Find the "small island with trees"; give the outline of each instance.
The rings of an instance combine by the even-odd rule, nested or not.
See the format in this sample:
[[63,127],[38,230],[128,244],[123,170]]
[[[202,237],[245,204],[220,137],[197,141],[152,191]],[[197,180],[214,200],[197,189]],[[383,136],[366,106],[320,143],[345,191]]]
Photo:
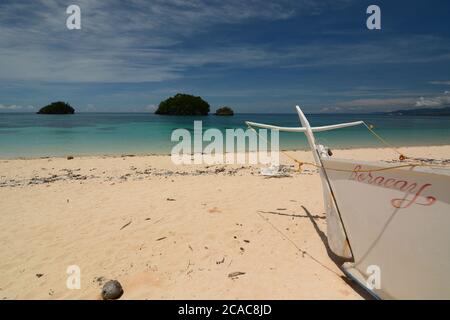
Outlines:
[[60,114],[58,115],[65,114],[73,114],[75,113],[75,109],[71,107],[68,103],[60,101],[56,102],[54,102],[40,109],[37,113],[38,114]]
[[232,116],[234,115],[234,111],[229,107],[225,106],[216,110],[215,115],[220,116]]
[[178,94],[163,101],[159,104],[158,108],[155,112],[155,114],[162,115],[169,115],[192,116],[207,116],[210,110],[210,105],[204,100],[200,97],[187,94],[178,93]]

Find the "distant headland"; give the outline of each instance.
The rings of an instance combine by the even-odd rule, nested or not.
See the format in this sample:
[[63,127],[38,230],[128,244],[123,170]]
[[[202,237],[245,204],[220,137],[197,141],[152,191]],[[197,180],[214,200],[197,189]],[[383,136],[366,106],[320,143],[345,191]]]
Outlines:
[[[450,107],[445,107],[443,108],[423,108],[417,109],[403,110],[399,110],[388,112],[384,112],[380,114],[386,115],[405,116],[450,116]],[[377,113],[375,114],[379,114],[381,113]]]
[[48,105],[41,108],[37,113],[38,114],[73,114],[75,113],[75,109],[68,104],[68,103],[60,101],[56,102],[54,102]]

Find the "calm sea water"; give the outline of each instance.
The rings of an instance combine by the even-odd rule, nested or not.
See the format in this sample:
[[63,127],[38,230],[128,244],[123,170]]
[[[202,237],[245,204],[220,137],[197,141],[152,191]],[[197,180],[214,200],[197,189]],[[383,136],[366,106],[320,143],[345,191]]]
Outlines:
[[[223,130],[230,128],[245,128],[244,120],[287,126],[300,126],[297,114],[238,114],[232,117],[218,117],[213,115],[205,117],[189,117],[161,116],[150,114],[122,113],[88,113],[63,116],[59,115],[13,114],[0,113],[0,158],[56,156],[119,154],[146,154],[151,153],[168,154],[176,143],[170,140],[172,131],[177,128],[193,129],[193,120],[203,120],[203,130],[214,127]],[[315,126],[360,120],[374,124],[377,132],[391,143],[398,146],[417,145],[431,145],[450,144],[450,117],[416,117],[367,115],[319,114],[307,115],[311,125]],[[364,127],[360,126],[315,134],[317,140],[333,148],[369,147],[382,145]],[[301,133],[280,133],[280,144],[283,149],[307,149],[306,137]]]

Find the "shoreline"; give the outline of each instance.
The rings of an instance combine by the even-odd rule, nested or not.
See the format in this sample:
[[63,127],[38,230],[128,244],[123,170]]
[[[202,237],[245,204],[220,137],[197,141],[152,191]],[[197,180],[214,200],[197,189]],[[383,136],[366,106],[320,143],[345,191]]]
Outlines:
[[[70,153],[72,154],[62,155],[39,156],[21,157],[4,157],[0,155],[0,161],[26,160],[49,159],[64,159],[68,157],[81,158],[108,158],[141,157],[169,157],[172,155],[169,153],[127,153],[95,154],[82,154]],[[393,149],[387,146],[374,147],[368,146],[366,147],[347,147],[329,148],[332,150],[356,150],[379,149],[377,150]],[[397,149],[414,148],[423,147],[425,148],[430,147],[443,147],[450,146],[450,144],[444,144],[424,145],[418,144],[420,145],[399,145],[393,146]],[[307,146],[303,149],[281,149],[280,152],[309,152],[310,150]],[[191,152],[190,156],[194,156],[195,154]],[[224,152],[224,155],[230,153]],[[247,150],[244,154],[248,154]],[[231,153],[236,154],[236,151]]]

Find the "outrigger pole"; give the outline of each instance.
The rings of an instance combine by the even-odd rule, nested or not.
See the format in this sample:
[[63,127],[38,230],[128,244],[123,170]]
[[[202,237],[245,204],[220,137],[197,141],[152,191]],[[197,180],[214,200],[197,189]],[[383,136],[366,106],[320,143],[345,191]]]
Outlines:
[[315,139],[313,133],[318,132],[328,131],[343,128],[350,127],[364,124],[364,121],[359,121],[325,126],[313,127],[310,126],[309,122],[299,106],[295,106],[301,123],[303,127],[283,127],[277,126],[246,121],[246,124],[251,127],[256,127],[268,129],[276,130],[284,132],[302,132],[306,134],[308,141],[310,147],[314,154],[314,159],[317,166],[322,166],[320,159],[317,154],[317,147],[315,143]]
[[[346,242],[349,248],[351,256],[353,256],[353,254],[348,237],[339,209],[336,199],[329,180],[325,169],[321,160],[321,156],[326,156],[321,148],[320,150],[315,143],[314,132],[320,132],[355,126],[364,124],[364,121],[359,121],[325,126],[313,127],[310,126],[309,122],[299,106],[296,106],[296,108],[302,127],[283,127],[257,123],[251,122],[246,122],[247,125],[251,127],[256,127],[287,132],[301,132],[305,133],[317,167],[319,167],[320,175],[322,179],[324,190],[324,195],[325,205],[331,216],[333,209],[329,206],[331,205],[330,200],[334,206],[337,213],[340,224],[340,228],[345,236],[347,240]],[[331,199],[328,197],[331,196]]]

